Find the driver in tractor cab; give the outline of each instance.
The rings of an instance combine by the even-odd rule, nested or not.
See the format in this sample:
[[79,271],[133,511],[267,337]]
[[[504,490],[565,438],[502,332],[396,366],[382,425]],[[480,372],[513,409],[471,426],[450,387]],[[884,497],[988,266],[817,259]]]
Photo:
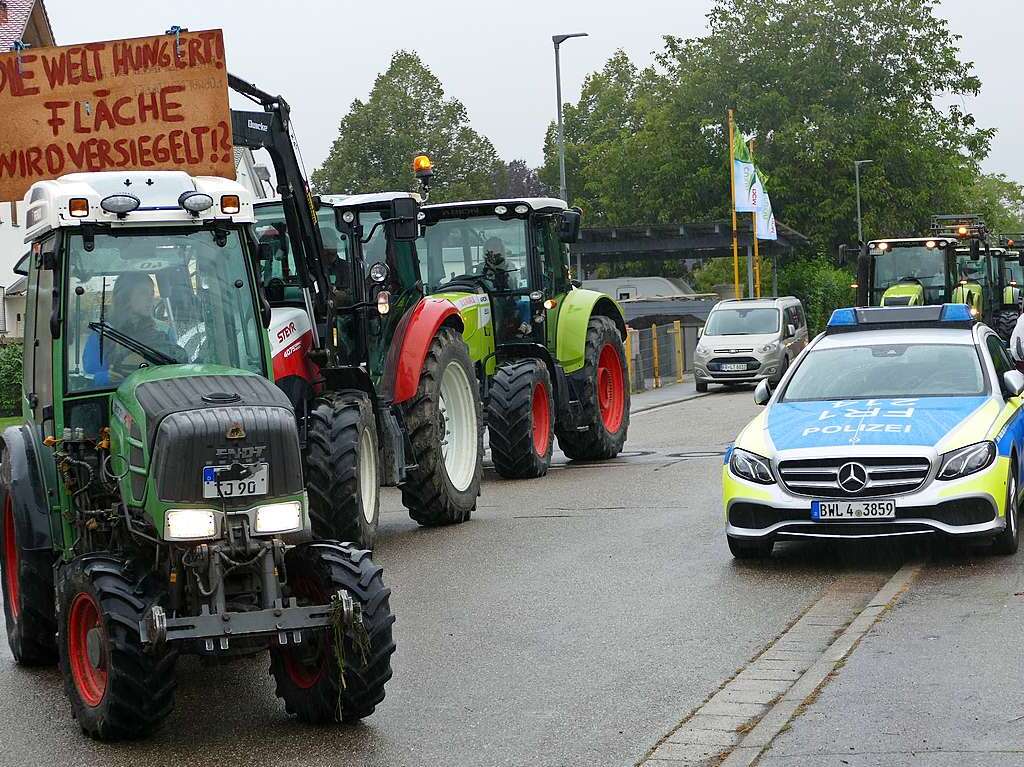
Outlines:
[[[106,319],[110,327],[132,337],[144,345],[169,355],[180,362],[187,362],[187,353],[179,346],[172,329],[159,326],[153,315],[156,305],[154,281],[146,272],[126,272],[116,278],[111,294],[111,305]],[[101,386],[111,383],[111,373],[123,377],[148,362],[142,356],[113,341],[103,342],[101,355],[101,331],[93,330],[84,346],[82,360],[84,372],[93,377],[94,385]]]
[[[512,289],[511,273],[518,269],[507,261],[505,243],[499,237],[491,237],[484,244],[484,257],[483,276],[493,283],[495,290],[504,291]],[[509,335],[528,336],[532,330],[529,307],[527,303],[512,296],[505,296],[500,299],[503,305],[501,310],[496,309],[505,325]]]
[[326,274],[335,291],[336,296],[335,300],[337,305],[342,306],[352,303],[351,286],[351,277],[347,262],[339,256],[341,245],[340,236],[333,228],[321,227],[321,234],[323,245],[321,252],[321,261]]

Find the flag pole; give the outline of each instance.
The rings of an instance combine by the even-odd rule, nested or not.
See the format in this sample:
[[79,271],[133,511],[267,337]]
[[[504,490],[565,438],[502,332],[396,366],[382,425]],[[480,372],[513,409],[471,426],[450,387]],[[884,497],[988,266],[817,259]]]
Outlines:
[[[760,299],[761,293],[760,266],[758,245],[757,224],[757,211],[752,211],[753,243],[754,272],[755,280],[755,296]],[[753,158],[754,140],[752,138],[748,145],[752,164]],[[756,164],[755,166],[755,174],[756,172]]]
[[737,227],[737,216],[735,206],[736,195],[735,190],[735,164],[734,141],[734,115],[733,110],[729,108],[728,113],[729,153],[729,165],[730,181],[732,229],[732,241],[734,268],[734,294],[736,298],[741,298],[740,288],[738,246]]

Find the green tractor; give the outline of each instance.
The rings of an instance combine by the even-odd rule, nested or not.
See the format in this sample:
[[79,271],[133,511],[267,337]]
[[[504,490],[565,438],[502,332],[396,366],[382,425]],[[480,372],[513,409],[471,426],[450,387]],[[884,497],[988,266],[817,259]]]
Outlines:
[[331,541],[312,541],[298,430],[290,401],[271,381],[270,314],[252,267],[256,248],[252,199],[236,182],[175,172],[124,171],[75,174],[34,184],[26,198],[28,255],[19,270],[28,277],[22,423],[4,430],[0,447],[0,562],[8,642],[18,664],[59,663],[74,715],[87,735],[108,740],[145,736],[159,726],[174,706],[176,660],[185,652],[215,658],[269,651],[271,674],[287,711],[306,722],[352,721],[369,715],[383,698],[394,647],[388,591],[369,552]]

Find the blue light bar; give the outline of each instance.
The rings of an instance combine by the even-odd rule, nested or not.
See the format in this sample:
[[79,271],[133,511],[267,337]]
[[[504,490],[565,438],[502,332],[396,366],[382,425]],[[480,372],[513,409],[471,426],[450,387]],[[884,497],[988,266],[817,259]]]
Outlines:
[[960,303],[961,304],[943,304],[940,320],[944,322],[953,322],[972,321],[974,318],[968,305]]
[[857,326],[856,310],[852,308],[840,308],[834,310],[828,323],[828,327],[838,327]]

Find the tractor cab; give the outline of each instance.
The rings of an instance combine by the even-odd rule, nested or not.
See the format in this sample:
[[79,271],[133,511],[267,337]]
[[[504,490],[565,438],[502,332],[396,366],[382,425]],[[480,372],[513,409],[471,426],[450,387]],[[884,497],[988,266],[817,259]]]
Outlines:
[[863,250],[859,262],[859,304],[866,306],[909,306],[942,304],[949,301],[955,287],[954,275],[958,274],[955,250],[957,240],[948,238],[899,238],[869,241]]

